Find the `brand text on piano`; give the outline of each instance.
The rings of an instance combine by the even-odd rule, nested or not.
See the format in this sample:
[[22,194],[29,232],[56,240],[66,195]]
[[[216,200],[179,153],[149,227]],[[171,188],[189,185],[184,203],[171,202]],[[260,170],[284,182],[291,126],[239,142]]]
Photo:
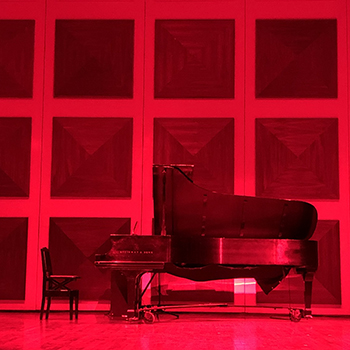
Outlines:
[[116,253],[123,254],[141,254],[139,255],[145,254],[149,255],[150,254],[154,254],[154,251],[146,250],[120,250],[116,251]]

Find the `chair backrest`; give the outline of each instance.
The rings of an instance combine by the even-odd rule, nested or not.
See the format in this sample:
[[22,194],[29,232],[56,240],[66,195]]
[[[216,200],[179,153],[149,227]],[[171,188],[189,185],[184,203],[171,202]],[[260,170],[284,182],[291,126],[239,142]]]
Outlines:
[[45,247],[41,249],[42,265],[44,281],[51,275],[52,275],[52,268],[50,255],[49,250],[49,249]]

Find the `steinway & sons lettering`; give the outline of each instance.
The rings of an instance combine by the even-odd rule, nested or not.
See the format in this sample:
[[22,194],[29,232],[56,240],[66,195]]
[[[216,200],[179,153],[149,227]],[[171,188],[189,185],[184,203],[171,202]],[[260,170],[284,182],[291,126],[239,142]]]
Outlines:
[[154,254],[154,252],[150,250],[117,250],[116,253],[119,254],[132,254],[145,255]]

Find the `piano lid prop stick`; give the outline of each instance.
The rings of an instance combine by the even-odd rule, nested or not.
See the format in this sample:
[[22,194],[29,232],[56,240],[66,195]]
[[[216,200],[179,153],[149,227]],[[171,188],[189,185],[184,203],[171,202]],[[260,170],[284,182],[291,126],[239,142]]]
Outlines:
[[136,230],[138,223],[138,222],[137,220],[132,231],[131,235],[136,235]]

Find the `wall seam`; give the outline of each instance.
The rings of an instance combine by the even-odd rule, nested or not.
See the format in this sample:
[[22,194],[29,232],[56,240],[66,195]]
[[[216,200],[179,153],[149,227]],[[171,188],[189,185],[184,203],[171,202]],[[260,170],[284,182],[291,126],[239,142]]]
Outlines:
[[[47,1],[49,0],[45,0],[44,17],[44,24],[43,47],[43,74],[42,97],[41,120],[41,139],[40,148],[41,146],[40,154],[39,191],[38,216],[37,220],[38,220],[37,252],[40,251],[41,223],[42,197],[42,190],[43,168],[43,160],[44,138],[44,128],[45,102],[44,104],[45,98],[45,83],[46,61],[46,44],[47,22],[47,10],[48,6]],[[36,274],[36,284],[37,290],[35,294],[37,296],[41,288],[39,288],[39,283],[41,286],[41,280],[39,280],[40,274]],[[40,262],[41,258],[41,254],[37,254],[37,270],[39,270]],[[37,297],[34,302],[36,310],[38,306],[37,303]]]
[[142,118],[141,133],[142,131],[141,140],[141,196],[140,201],[141,199],[140,216],[140,235],[143,231],[143,225],[144,203],[144,162],[145,158],[144,155],[145,149],[144,151],[145,145],[145,102],[146,80],[146,35],[146,12],[147,2],[148,1],[144,0],[143,5],[144,6],[143,11],[143,69],[143,78],[142,101]]

